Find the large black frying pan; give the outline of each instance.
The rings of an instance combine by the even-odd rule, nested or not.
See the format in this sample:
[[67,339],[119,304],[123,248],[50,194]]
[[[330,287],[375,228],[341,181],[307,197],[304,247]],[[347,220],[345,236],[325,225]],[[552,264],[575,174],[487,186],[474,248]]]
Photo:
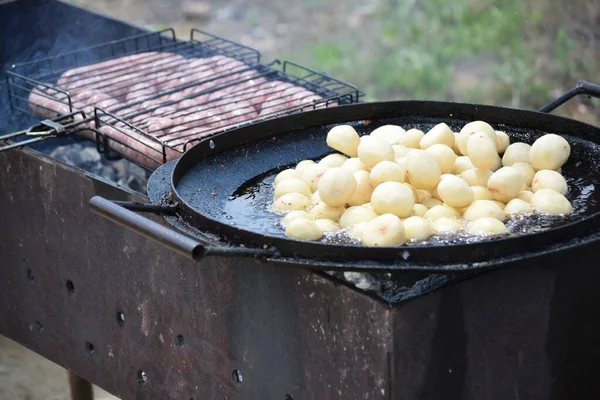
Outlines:
[[[587,244],[600,239],[600,129],[584,123],[546,113],[579,93],[600,97],[600,85],[581,81],[575,88],[538,112],[482,105],[425,101],[401,101],[358,104],[313,111],[255,124],[218,135],[197,144],[176,161],[159,168],[152,176],[148,186],[153,205],[120,204],[96,197],[90,201],[94,211],[160,242],[194,259],[212,255],[261,257],[265,261],[326,270],[405,270],[436,271],[479,270]],[[579,211],[559,225],[543,231],[467,244],[408,245],[397,247],[371,248],[360,245],[301,241],[287,238],[277,224],[281,217],[267,210],[267,204],[271,199],[270,186],[258,183],[303,159],[316,159],[332,151],[325,144],[326,134],[331,127],[341,123],[353,124],[360,133],[367,133],[384,124],[398,124],[406,128],[415,127],[425,131],[439,122],[447,122],[454,130],[473,120],[483,120],[508,133],[511,139],[531,143],[542,134],[555,133],[566,138],[571,146],[571,155],[562,172],[574,180],[569,195]],[[140,216],[131,211],[150,211],[164,214],[169,222],[187,235],[180,234]]]

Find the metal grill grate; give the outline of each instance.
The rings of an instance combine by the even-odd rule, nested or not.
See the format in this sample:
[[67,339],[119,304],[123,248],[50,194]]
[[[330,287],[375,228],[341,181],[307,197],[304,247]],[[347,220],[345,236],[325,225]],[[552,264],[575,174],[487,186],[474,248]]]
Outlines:
[[52,118],[82,110],[77,124],[77,133],[97,141],[99,150],[109,156],[109,149],[150,169],[182,154],[192,143],[242,125],[306,110],[358,102],[362,93],[354,86],[289,61],[264,64],[260,62],[260,53],[255,49],[194,29],[188,41],[178,41],[172,29],[133,37],[39,61],[17,65],[7,72],[10,98],[13,108],[41,118]]

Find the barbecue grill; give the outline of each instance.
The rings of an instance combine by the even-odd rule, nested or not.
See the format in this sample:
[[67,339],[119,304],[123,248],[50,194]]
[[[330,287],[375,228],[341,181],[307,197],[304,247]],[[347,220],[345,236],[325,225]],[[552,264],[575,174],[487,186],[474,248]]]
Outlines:
[[[0,153],[0,190],[1,254],[5,267],[0,270],[0,332],[124,399],[281,398],[285,399],[340,398],[422,399],[597,398],[597,342],[600,326],[593,314],[599,301],[595,207],[564,226],[538,234],[488,243],[453,252],[441,248],[370,249],[292,241],[249,225],[230,226],[227,216],[215,215],[213,202],[227,203],[234,189],[248,186],[247,180],[300,159],[324,155],[323,135],[329,125],[349,121],[367,132],[388,121],[425,126],[443,118],[458,124],[476,117],[504,124],[511,135],[532,139],[544,131],[566,134],[574,150],[571,169],[580,169],[586,181],[596,184],[597,127],[541,113],[488,106],[426,102],[395,102],[339,106],[251,124],[235,131],[218,133],[188,149],[178,160],[165,163],[152,174],[148,197],[118,188],[76,168],[65,165],[28,148]],[[54,2],[13,2],[0,7],[1,39],[10,37],[4,30],[22,27],[21,48],[30,48],[42,35],[52,42],[63,36],[79,38],[70,48],[86,48],[104,42],[146,33],[121,23]],[[265,159],[241,164],[224,183],[206,173],[216,158],[239,166],[243,148],[258,150]],[[335,278],[349,269],[374,272],[376,290],[363,291]],[[26,127],[32,120],[3,108],[2,130],[10,132]],[[91,213],[88,202],[97,212],[167,245],[194,262]],[[4,65],[30,61],[31,52],[11,50],[0,57]],[[599,93],[595,85],[582,84],[545,111],[578,92]],[[34,143],[34,148],[68,143],[73,135]],[[43,14],[47,20],[83,21],[79,24],[36,24]],[[103,26],[107,36],[92,35],[80,26]],[[168,224],[150,214],[147,220],[131,211],[165,214]],[[197,192],[196,177],[201,176],[208,193]],[[106,114],[94,122],[119,124]],[[46,51],[51,57],[62,49],[50,46]],[[344,258],[360,253],[359,264]],[[252,206],[243,196],[238,204]]]

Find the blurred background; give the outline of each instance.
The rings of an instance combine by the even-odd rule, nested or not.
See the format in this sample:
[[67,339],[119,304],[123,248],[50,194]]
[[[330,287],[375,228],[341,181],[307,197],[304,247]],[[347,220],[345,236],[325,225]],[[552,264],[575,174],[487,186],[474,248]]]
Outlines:
[[[67,0],[67,2],[153,30],[174,27],[179,38],[187,38],[191,28],[198,28],[256,48],[264,55],[266,62],[275,58],[292,60],[355,84],[368,94],[364,101],[414,99],[462,101],[533,109],[538,108],[569,89],[580,79],[600,82],[600,0],[298,0],[291,2],[272,0]],[[69,400],[67,374],[62,368],[7,339],[0,337],[0,400]],[[581,98],[561,108],[556,112],[600,126],[600,101]],[[96,388],[97,400],[116,399]]]

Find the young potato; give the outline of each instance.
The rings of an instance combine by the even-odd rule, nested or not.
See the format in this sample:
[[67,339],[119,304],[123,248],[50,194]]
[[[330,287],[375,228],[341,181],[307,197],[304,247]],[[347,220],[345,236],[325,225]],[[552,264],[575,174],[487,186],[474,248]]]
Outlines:
[[394,161],[395,158],[393,149],[389,143],[377,138],[363,135],[358,146],[358,157],[367,168],[372,168],[381,161]]
[[282,225],[287,228],[288,224],[293,220],[299,218],[305,218],[312,219],[308,214],[306,211],[300,210],[296,210],[294,211],[290,211],[282,220]]
[[329,169],[327,166],[320,164],[314,164],[306,166],[301,174],[301,178],[309,187],[313,192],[317,190],[319,182],[324,173]]
[[312,192],[308,185],[302,180],[293,178],[281,180],[275,187],[274,192],[274,196],[276,199],[288,193],[299,193],[307,197],[312,197]]
[[494,199],[503,202],[507,202],[516,197],[523,187],[525,183],[525,179],[522,173],[517,168],[511,167],[503,167],[494,173],[488,180],[488,188]]
[[318,240],[322,238],[322,232],[318,225],[314,221],[304,218],[298,218],[289,222],[285,232],[286,236],[296,239],[301,240],[307,240],[311,241]]
[[516,198],[520,199],[529,203],[531,203],[531,200],[533,196],[533,192],[526,190],[524,191],[520,191],[517,196]]
[[340,218],[339,222],[342,227],[346,228],[357,224],[361,222],[368,222],[372,220],[379,215],[374,211],[365,207],[359,206],[354,206],[346,209]]
[[427,211],[422,217],[432,220],[445,217],[452,218],[457,218],[461,215],[459,211],[452,207],[445,204],[441,204],[443,205],[438,205],[434,206]]
[[409,186],[398,182],[384,182],[375,188],[371,197],[371,204],[375,212],[379,214],[392,214],[401,217],[407,217],[411,214],[415,200],[413,191]]
[[371,169],[370,176],[370,185],[375,188],[382,183],[387,182],[398,182],[403,183],[405,179],[405,171],[403,167],[394,162],[388,161],[382,161],[377,164]]
[[551,170],[539,170],[534,176],[531,184],[532,192],[535,193],[541,189],[551,189],[556,191],[563,195],[567,194],[568,188],[566,181],[562,175],[555,171]]
[[486,186],[471,186],[472,191],[473,189],[474,197],[474,201],[481,200],[493,200],[493,197]]
[[437,190],[441,200],[448,205],[454,208],[461,208],[466,207],[472,203],[474,199],[474,193],[470,186],[463,179],[452,176],[452,178],[442,180],[437,186]]
[[489,137],[485,132],[476,132],[470,136],[467,142],[467,150],[472,163],[477,168],[486,170],[492,168],[496,164],[496,160],[498,157],[496,146],[496,142]]
[[535,169],[529,164],[521,162],[517,162],[512,165],[512,167],[519,169],[519,170],[523,175],[525,179],[525,185],[529,187],[532,185],[533,178],[535,174]]
[[507,148],[510,144],[510,139],[508,135],[505,132],[501,131],[496,131],[497,143],[497,151],[499,154],[503,154],[506,150]]
[[462,223],[458,220],[454,218],[446,217],[441,217],[431,222],[431,226],[432,230],[435,235],[447,235],[455,233],[462,231],[464,227]]
[[373,189],[370,183],[370,173],[366,171],[356,171],[353,175],[356,181],[357,185],[356,189],[348,201],[349,206],[359,206],[369,202],[372,195]]
[[348,233],[349,236],[353,239],[357,241],[362,242],[362,236],[365,229],[367,225],[367,222],[361,222],[349,228]]
[[362,171],[367,171],[367,167],[361,162],[359,158],[351,158],[347,160],[346,160],[342,166],[340,167],[342,168],[350,170],[351,172]]
[[311,195],[310,199],[312,204],[316,204],[320,202],[322,202],[322,200],[319,194],[318,190]]
[[406,147],[414,149],[420,149],[420,142],[422,138],[426,135],[421,131],[417,129],[410,129],[401,135],[397,143],[397,144],[406,146]]
[[340,229],[340,228],[336,222],[328,219],[319,219],[314,221],[321,231],[321,232],[325,233],[330,232],[335,232]]
[[425,151],[432,155],[435,159],[440,167],[441,173],[443,174],[447,174],[451,171],[454,166],[457,157],[453,150],[449,147],[445,145],[441,144],[434,144],[429,146]]
[[399,245],[405,242],[405,231],[402,221],[396,215],[388,214],[383,214],[368,222],[365,227],[362,236],[362,242],[368,246],[382,246],[386,247]]
[[441,175],[441,170],[438,163],[432,155],[423,150],[414,150],[407,155],[406,162],[406,174],[411,185],[418,189],[430,189],[435,187],[439,183]]
[[472,203],[463,214],[463,218],[469,221],[473,221],[481,218],[490,217],[495,218],[503,222],[506,217],[504,211],[497,204],[492,201],[488,200],[477,200]]
[[437,199],[432,197],[433,198],[429,198],[422,201],[420,203],[429,209],[439,205],[441,206],[443,204],[441,200]]
[[509,201],[504,208],[504,212],[508,215],[512,215],[524,213],[529,213],[533,211],[532,206],[527,202],[517,198],[516,198]]
[[572,206],[566,197],[559,193],[551,189],[540,189],[532,196],[531,203],[534,208],[544,213],[554,215],[568,214],[568,213],[572,212]]
[[318,164],[322,164],[325,165],[330,168],[341,167],[348,159],[348,158],[340,154],[330,154],[325,157],[318,162]]
[[324,202],[320,202],[312,206],[308,211],[309,216],[313,219],[328,219],[336,221],[341,217],[345,210],[345,207],[341,206],[330,206]]
[[490,170],[485,169],[473,168],[474,169],[469,169],[465,171],[460,174],[460,178],[464,180],[471,186],[482,186],[487,187],[488,180],[492,176],[493,172]]
[[483,121],[473,121],[465,125],[457,135],[458,147],[462,155],[469,156],[468,152],[467,145],[468,140],[471,135],[478,132],[483,132],[491,138],[495,144],[497,140],[497,136],[495,131],[490,125]]
[[447,124],[443,123],[439,123],[430,130],[424,136],[421,140],[419,144],[420,148],[424,150],[431,146],[435,144],[442,144],[447,146],[451,149],[454,144],[454,134]]
[[454,174],[459,175],[465,171],[471,169],[476,168],[473,164],[468,156],[459,156],[456,160],[452,170],[453,175]]
[[502,158],[502,165],[506,167],[507,166],[512,166],[514,163],[521,162],[529,164],[530,162],[530,152],[531,146],[525,143],[517,142],[508,146]]
[[418,216],[414,216],[408,218],[403,221],[403,225],[405,230],[405,234],[406,240],[411,241],[417,241],[426,240],[431,237],[433,233],[430,222],[429,220],[422,218]]
[[428,209],[427,207],[421,204],[414,204],[412,214],[415,216],[424,216]]
[[570,144],[562,137],[555,134],[547,134],[537,139],[531,147],[530,156],[530,160],[533,167],[537,170],[556,170],[562,166],[566,162],[570,155]]
[[412,149],[407,147],[403,145],[392,145],[392,149],[394,150],[395,158],[395,159],[400,158],[406,157],[409,152],[414,149]]
[[395,125],[384,125],[372,131],[370,134],[371,137],[374,137],[385,141],[392,145],[398,143],[399,139],[406,132],[402,127]]
[[274,187],[275,186],[280,182],[285,179],[300,179],[301,177],[300,173],[295,169],[288,169],[281,171],[276,177],[273,183]]
[[352,172],[346,169],[340,168],[329,168],[322,176],[318,184],[319,195],[324,202],[331,206],[342,206],[346,204],[357,189],[357,183]]
[[312,160],[304,160],[302,161],[301,161],[297,164],[295,169],[300,175],[301,176],[303,174],[307,167],[317,164]]
[[504,223],[495,218],[487,217],[485,218],[481,218],[474,221],[468,223],[466,227],[467,232],[477,235],[498,235],[510,233],[508,229],[504,224]]
[[353,127],[349,125],[339,125],[334,127],[328,132],[326,140],[327,145],[335,150],[339,151],[352,157],[358,157],[357,149],[360,139],[359,135]]
[[273,208],[284,211],[301,210],[305,210],[312,204],[309,198],[301,194],[297,193],[288,193],[278,198],[273,204]]

